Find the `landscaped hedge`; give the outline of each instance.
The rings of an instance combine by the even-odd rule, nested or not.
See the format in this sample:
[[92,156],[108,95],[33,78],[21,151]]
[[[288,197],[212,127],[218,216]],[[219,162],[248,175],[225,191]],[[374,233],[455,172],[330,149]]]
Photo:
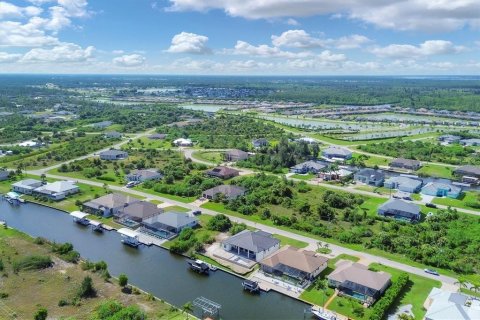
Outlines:
[[374,304],[369,320],[382,320],[392,304],[399,295],[409,281],[408,273],[402,273],[399,277],[386,292],[382,298]]

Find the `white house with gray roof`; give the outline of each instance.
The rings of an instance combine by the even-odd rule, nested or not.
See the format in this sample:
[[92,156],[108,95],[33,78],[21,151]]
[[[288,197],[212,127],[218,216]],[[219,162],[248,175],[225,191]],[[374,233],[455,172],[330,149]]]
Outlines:
[[82,207],[82,211],[93,214],[100,215],[107,217],[111,216],[118,213],[118,211],[134,203],[141,201],[140,199],[127,195],[116,193],[111,193],[90,201],[83,203]]
[[334,160],[339,160],[344,161],[352,158],[352,152],[344,148],[336,147],[331,146],[323,150],[322,153],[323,157],[327,159]]
[[476,320],[480,319],[480,300],[471,297],[461,293],[451,292],[437,288],[433,288],[430,293],[424,305],[427,310],[424,320]]
[[123,160],[127,158],[128,158],[128,153],[124,151],[120,150],[110,149],[112,150],[107,150],[102,152],[101,151],[99,155],[101,160]]
[[401,176],[397,176],[395,177],[391,177],[386,180],[385,179],[384,186],[385,188],[394,189],[398,189],[399,191],[411,193],[415,193],[419,192],[423,183],[421,180],[417,179],[413,179],[408,177]]
[[43,185],[42,181],[34,179],[24,179],[26,180],[21,180],[12,184],[12,189],[15,193],[16,192],[29,195],[32,194],[35,189],[42,186]]
[[276,251],[280,248],[280,240],[274,238],[272,234],[259,230],[255,231],[245,230],[227,239],[222,242],[222,247],[225,251],[230,252],[242,257],[258,262]]
[[378,214],[382,216],[388,217],[392,217],[399,220],[406,220],[411,222],[416,221],[420,221],[421,217],[420,207],[413,203],[398,199],[390,199],[390,200],[381,205],[378,209]]
[[365,168],[358,171],[358,172],[354,174],[354,180],[368,185],[375,186],[382,186],[384,182],[385,176],[385,175],[382,171],[369,168]]
[[142,221],[142,226],[152,231],[159,231],[163,230],[168,232],[177,234],[181,232],[184,228],[192,228],[198,225],[198,219],[185,213],[171,212],[164,213],[147,218]]
[[149,180],[159,180],[163,177],[161,173],[159,173],[157,169],[142,169],[140,170],[135,170],[131,172],[125,177],[127,181],[132,182],[130,181],[137,182],[143,182]]
[[79,187],[72,181],[57,181],[52,183],[48,183],[37,188],[33,190],[33,194],[49,198],[56,201],[64,199],[68,196],[79,192]]

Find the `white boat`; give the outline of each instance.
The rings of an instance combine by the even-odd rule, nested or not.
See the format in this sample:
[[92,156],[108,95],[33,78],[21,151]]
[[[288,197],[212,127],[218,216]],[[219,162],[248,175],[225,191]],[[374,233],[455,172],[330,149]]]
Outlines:
[[317,306],[313,306],[311,309],[311,313],[320,320],[337,320],[337,318],[335,314],[326,310],[323,308]]
[[138,238],[138,235],[136,231],[126,228],[122,228],[118,229],[118,233],[120,233],[122,237],[122,243],[123,243],[132,247],[138,247],[141,243]]

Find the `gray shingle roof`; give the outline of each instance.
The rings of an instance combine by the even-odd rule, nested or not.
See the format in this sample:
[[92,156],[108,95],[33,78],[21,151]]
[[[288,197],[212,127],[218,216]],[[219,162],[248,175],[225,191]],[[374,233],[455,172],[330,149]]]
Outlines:
[[112,193],[84,203],[84,205],[93,208],[98,208],[102,207],[109,208],[116,208],[121,207],[126,205],[124,204],[131,204],[135,202],[140,201],[140,199],[134,197],[121,194],[117,193]]
[[233,185],[221,185],[204,191],[203,194],[209,196],[213,197],[217,194],[223,194],[228,198],[234,198],[243,195],[246,191],[246,189],[242,187]]
[[256,253],[260,252],[265,251],[275,246],[281,242],[270,234],[262,231],[255,231],[245,230],[225,240],[222,244],[228,244],[236,246],[245,249],[249,250]]
[[163,212],[163,209],[158,208],[155,204],[149,202],[143,201],[133,203],[128,206],[124,208],[120,209],[117,215],[119,216],[128,215],[128,216],[140,219],[146,219]]
[[415,215],[420,213],[420,207],[417,205],[413,203],[398,199],[391,199],[382,205],[378,208],[387,211],[393,210],[398,211],[407,212]]
[[144,220],[145,223],[155,226],[155,224],[161,224],[169,226],[177,229],[188,225],[194,222],[198,221],[198,219],[190,216],[184,213],[171,212],[167,212],[162,214],[151,217]]
[[101,156],[117,156],[127,154],[127,152],[119,150],[113,149],[111,150],[107,150],[100,153]]
[[355,175],[358,176],[368,177],[370,179],[379,180],[384,179],[385,175],[382,171],[376,170],[369,168],[364,168],[357,172]]

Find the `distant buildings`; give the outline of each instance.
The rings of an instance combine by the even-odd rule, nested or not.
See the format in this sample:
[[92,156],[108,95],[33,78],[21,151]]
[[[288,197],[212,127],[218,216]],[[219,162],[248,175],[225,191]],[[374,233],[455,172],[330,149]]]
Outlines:
[[221,185],[204,191],[202,195],[204,198],[209,199],[214,199],[217,195],[222,195],[228,200],[236,199],[237,197],[245,195],[247,190],[244,188],[239,186],[231,185]]
[[337,160],[344,161],[352,158],[352,152],[344,148],[336,147],[328,147],[322,151],[322,154],[325,158],[333,160]]
[[141,201],[140,199],[130,196],[122,194],[116,193],[111,193],[90,201],[85,202],[82,206],[82,211],[92,214],[102,216],[109,217],[118,213],[118,211],[134,203]]
[[18,144],[18,146],[23,147],[38,148],[43,146],[45,144],[38,141],[30,140],[29,141],[25,141],[21,143]]
[[100,122],[92,124],[93,127],[97,129],[105,129],[107,127],[111,126],[113,124],[112,121],[104,121]]
[[443,135],[439,137],[438,136],[438,141],[442,142],[445,144],[449,144],[458,143],[461,139],[461,137],[460,136],[447,134],[448,135]]
[[191,139],[180,138],[175,140],[174,139],[173,144],[176,146],[180,146],[184,147],[193,146],[193,143]]
[[318,173],[326,167],[326,165],[319,163],[315,161],[308,161],[301,163],[294,166],[290,168],[290,171],[294,173],[301,174],[311,173],[316,174]]
[[433,288],[430,293],[424,305],[426,311],[425,320],[471,320],[480,319],[480,300],[471,297],[461,293],[451,292],[437,288]]
[[455,199],[459,197],[462,191],[463,190],[459,187],[452,185],[444,183],[436,182],[431,182],[427,184],[421,189],[421,193],[427,195],[439,197],[446,197],[453,198]]
[[235,255],[249,259],[258,262],[276,251],[280,248],[280,241],[267,232],[261,231],[255,231],[245,230],[230,237],[222,242],[222,247],[225,251],[234,253]]
[[385,188],[394,189],[398,189],[399,191],[411,193],[415,193],[419,192],[423,183],[421,180],[415,179],[410,178],[402,176],[395,176],[397,177],[392,177],[385,180],[384,185]]
[[211,177],[216,177],[222,179],[227,179],[232,178],[239,175],[240,171],[236,170],[235,169],[223,166],[219,166],[219,167],[214,168],[206,172],[206,176],[207,175]]
[[370,305],[382,296],[391,283],[391,275],[387,273],[370,271],[367,266],[347,260],[338,262],[335,270],[327,276],[329,286],[336,288],[342,295],[344,294],[361,301]]
[[478,184],[480,177],[480,166],[474,166],[468,165],[466,166],[462,166],[457,168],[454,172],[454,174],[462,178],[462,182],[467,183],[474,184]]
[[153,134],[149,136],[148,135],[148,139],[153,140],[161,140],[165,139],[167,135],[166,134],[156,133],[154,134]]
[[74,194],[79,192],[79,188],[74,182],[70,181],[57,181],[52,183],[48,183],[44,184],[42,181],[34,179],[25,179],[12,184],[12,190],[15,192],[30,195],[45,197],[52,200],[56,201],[61,200],[65,198],[69,195]]
[[414,171],[420,169],[422,165],[420,161],[416,160],[400,158],[397,158],[390,162],[390,167],[395,168],[405,169]]
[[318,143],[318,141],[312,138],[308,137],[302,137],[297,139],[294,141],[300,142],[304,142],[308,144],[314,144]]
[[252,144],[255,149],[261,148],[267,146],[269,144],[267,139],[263,138],[260,138],[252,140]]
[[159,180],[163,177],[161,173],[159,173],[157,169],[138,169],[140,170],[135,170],[131,172],[125,177],[127,181],[132,182],[142,182],[150,180]]
[[110,131],[112,132],[107,132],[104,134],[105,138],[112,139],[120,139],[122,136],[122,134],[116,131]]
[[412,222],[421,220],[421,216],[420,207],[413,203],[398,199],[390,199],[379,207],[377,211],[379,215],[387,217],[392,217],[399,220],[409,221]]
[[100,155],[100,159],[105,160],[110,160],[108,161],[117,160],[123,160],[128,158],[128,153],[126,152],[125,151],[112,149],[113,150],[109,150],[101,152],[100,151],[99,157]]
[[480,146],[480,139],[463,139],[459,141],[460,144],[466,146]]
[[249,156],[249,154],[248,153],[241,150],[235,149],[234,150],[230,150],[225,153],[224,156],[225,161],[233,161],[233,162],[247,159]]
[[0,181],[4,181],[8,179],[9,177],[10,171],[6,170],[0,170]]
[[368,185],[375,186],[382,186],[384,182],[385,176],[385,174],[381,171],[368,168],[365,168],[358,171],[358,172],[354,174],[354,180]]

